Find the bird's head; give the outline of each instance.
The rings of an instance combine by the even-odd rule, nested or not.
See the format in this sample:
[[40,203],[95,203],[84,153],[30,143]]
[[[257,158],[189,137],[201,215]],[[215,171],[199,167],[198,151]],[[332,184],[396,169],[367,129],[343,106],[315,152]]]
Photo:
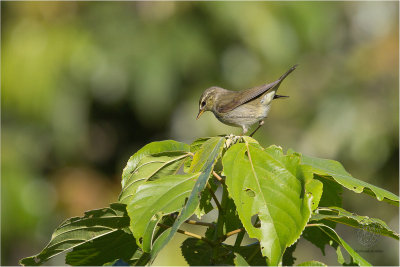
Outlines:
[[213,109],[215,98],[216,100],[216,95],[222,88],[213,86],[209,88],[204,91],[199,100],[199,111],[196,119],[197,119],[206,111],[210,111]]

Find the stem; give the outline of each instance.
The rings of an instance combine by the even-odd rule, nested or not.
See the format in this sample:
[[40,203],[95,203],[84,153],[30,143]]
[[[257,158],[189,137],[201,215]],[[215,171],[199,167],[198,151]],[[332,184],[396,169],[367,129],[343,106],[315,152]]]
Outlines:
[[[235,230],[234,230],[220,237],[219,241],[222,242],[228,238],[229,237],[236,234],[241,233],[242,233],[242,231],[244,236],[244,231],[246,229],[242,228],[240,228]],[[240,238],[243,238],[243,236],[242,237]],[[236,242],[235,243],[236,245]]]
[[306,227],[320,226],[322,224],[307,224]]
[[[212,245],[213,245],[213,242],[207,238],[193,233],[191,232],[186,231],[179,229],[178,228],[177,232],[194,238],[202,240]],[[159,226],[166,229],[170,228],[171,226],[166,225],[161,223],[158,223],[158,227]]]
[[218,199],[214,193],[209,183],[207,183],[207,188],[209,191],[219,211],[222,210],[221,204],[220,203]]
[[201,222],[193,220],[188,220],[184,222],[188,224],[197,225],[211,227],[215,227],[215,225],[213,223]]
[[212,173],[215,178],[220,182],[223,184],[225,184],[225,180],[224,182],[223,178],[221,178],[214,170]]
[[240,228],[244,230],[242,231],[240,231],[237,236],[235,242],[234,246],[235,248],[239,248],[243,239],[243,238],[245,234],[244,228]]
[[224,234],[225,215],[225,213],[224,209],[228,200],[228,192],[226,186],[222,186],[223,191],[222,194],[221,204],[221,208],[219,211],[217,222],[216,230],[215,234],[216,233],[215,239],[219,238],[217,237],[222,237]]

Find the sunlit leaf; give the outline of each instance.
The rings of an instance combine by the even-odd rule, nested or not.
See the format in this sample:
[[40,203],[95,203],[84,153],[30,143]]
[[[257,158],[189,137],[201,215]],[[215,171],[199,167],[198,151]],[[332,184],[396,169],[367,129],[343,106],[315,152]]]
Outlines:
[[399,206],[399,197],[392,193],[388,191],[352,177],[344,168],[339,162],[332,160],[315,158],[302,155],[302,164],[310,166],[313,168],[313,172],[329,179],[332,179],[344,187],[357,193],[363,192],[377,198],[380,202],[382,200],[394,205]]
[[152,245],[153,236],[157,225],[164,216],[181,210],[185,203],[185,201],[189,196],[200,173],[190,173],[192,174],[178,175],[173,175],[164,177],[155,181],[150,181],[139,186],[135,194],[127,206],[128,213],[131,218],[130,228],[132,232],[139,244],[145,252],[150,252]]
[[[257,143],[240,143],[232,146],[225,154],[223,158],[224,171],[229,193],[235,202],[239,216],[250,237],[260,240],[263,255],[267,256],[269,265],[278,265],[286,248],[294,243],[300,236],[311,214],[312,194],[306,194],[304,190],[305,183],[300,167],[300,159],[298,154],[292,154],[284,156],[281,149],[275,146],[270,147],[264,151]],[[252,220],[255,216],[259,218],[261,223],[261,228],[254,227]]]
[[151,252],[153,261],[157,255],[160,250],[168,243],[184,221],[190,218],[194,213],[199,204],[200,199],[199,198],[200,194],[204,189],[212,171],[214,165],[218,159],[221,155],[225,139],[222,137],[213,137],[204,143],[201,150],[198,151],[194,156],[192,164],[190,168],[191,172],[201,172],[201,173],[193,187],[188,199],[185,205],[178,215],[178,217],[172,227],[171,227],[167,236],[163,235],[163,240],[159,242],[156,241],[157,245],[154,246]]
[[133,155],[129,160],[123,171],[122,178],[122,191],[119,197],[119,201],[126,204],[130,202],[131,199],[140,185],[149,180],[154,180],[167,175],[176,174],[189,156],[189,145],[169,140],[168,141],[154,142],[145,146]]

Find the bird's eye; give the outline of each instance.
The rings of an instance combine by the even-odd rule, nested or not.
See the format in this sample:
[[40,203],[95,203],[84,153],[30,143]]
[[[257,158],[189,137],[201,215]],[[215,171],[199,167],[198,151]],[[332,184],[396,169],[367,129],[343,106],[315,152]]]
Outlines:
[[206,104],[206,102],[204,100],[201,104],[202,109]]

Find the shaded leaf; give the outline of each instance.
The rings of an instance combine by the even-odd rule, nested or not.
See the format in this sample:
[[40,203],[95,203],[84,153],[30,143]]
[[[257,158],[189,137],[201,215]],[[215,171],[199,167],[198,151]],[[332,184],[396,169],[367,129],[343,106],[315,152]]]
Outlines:
[[178,215],[178,217],[171,228],[167,230],[169,235],[163,235],[162,241],[157,240],[151,252],[152,256],[152,260],[154,260],[160,250],[168,243],[184,221],[190,218],[196,210],[199,204],[200,200],[199,198],[201,193],[204,189],[212,171],[214,165],[221,155],[225,139],[222,137],[213,137],[204,143],[202,149],[197,152],[194,156],[192,164],[190,168],[190,172],[201,172],[199,177],[194,185],[187,201],[185,205]]
[[223,245],[219,246],[212,247],[207,243],[205,241],[193,238],[188,238],[182,243],[181,248],[182,253],[187,263],[191,266],[199,266],[222,265],[233,265],[233,260],[234,256],[232,251],[228,248]]
[[[257,143],[240,143],[232,146],[225,154],[223,158],[224,171],[229,193],[235,202],[239,216],[250,237],[260,240],[263,255],[268,257],[268,265],[278,265],[286,248],[294,243],[300,236],[311,214],[312,196],[305,193],[304,177],[299,169],[300,158],[298,154],[283,155],[281,148],[272,146],[264,151]],[[252,219],[255,215],[261,220],[261,228],[253,227]]]
[[193,238],[187,238],[182,244],[181,248],[182,254],[189,265],[193,266],[206,265],[235,265],[235,255],[238,254],[247,262],[247,267],[248,265],[255,266],[264,266],[266,259],[262,256],[261,251],[259,244],[253,244],[246,246],[236,247],[224,244],[213,246],[202,240],[197,239]]
[[151,251],[153,236],[157,225],[165,214],[167,215],[180,210],[184,205],[200,173],[193,173],[195,174],[175,175],[167,176],[155,181],[150,181],[139,186],[135,194],[129,203],[127,207],[128,214],[131,218],[130,228],[138,243],[146,253]]
[[[120,231],[129,226],[129,218],[126,212],[126,207],[122,204],[116,203],[110,205],[110,208],[106,208],[85,212],[84,217],[76,217],[68,219],[64,222],[55,230],[49,243],[40,253],[34,256],[22,259],[19,264],[26,265],[39,265],[51,258],[70,249],[83,245],[88,244],[99,238],[111,235],[117,232],[121,233]],[[133,253],[135,250],[136,245],[131,248]]]
[[294,243],[294,244],[287,248],[286,249],[283,255],[282,261],[282,265],[285,266],[293,266],[296,259],[293,255],[294,252],[296,248],[298,242]]
[[328,179],[332,179],[344,187],[357,193],[363,192],[377,198],[380,202],[382,200],[394,205],[399,206],[399,197],[392,193],[388,191],[352,177],[344,168],[339,162],[332,160],[315,158],[302,155],[302,164],[310,166],[313,168],[313,172],[323,177]]
[[352,259],[352,261],[360,266],[371,266],[371,264],[363,258],[356,252],[339,236],[337,234],[332,228],[326,225],[322,224],[318,224],[318,225],[312,227],[317,227],[328,236],[331,240],[335,242],[346,250],[349,254]]
[[321,207],[327,207],[332,206],[341,207],[342,205],[342,199],[343,187],[339,184],[334,181],[328,179],[324,179],[324,178],[318,175],[313,176],[323,184],[323,191],[319,205]]
[[[331,240],[331,238],[325,234],[322,230],[316,227],[306,227],[306,228],[303,232],[302,236],[321,250],[322,254],[325,255],[325,246],[330,244]],[[319,222],[328,225],[333,229],[336,224],[336,223],[325,220]]]
[[370,218],[367,216],[360,216],[349,212],[341,208],[337,207],[330,207],[326,208],[321,208],[318,213],[312,215],[310,221],[314,221],[327,220],[347,225],[356,228],[371,232],[377,234],[387,236],[399,240],[399,235],[389,228],[385,222],[379,219],[375,218]]
[[135,194],[136,190],[140,185],[149,180],[154,180],[167,175],[176,174],[184,163],[189,157],[189,145],[169,140],[168,141],[154,142],[145,146],[133,155],[129,160],[123,171],[122,178],[122,191],[119,197],[120,202],[127,204]]
[[112,233],[98,238],[90,242],[85,243],[74,248],[72,252],[67,253],[65,260],[66,264],[77,266],[99,266],[120,259],[127,262],[138,252],[142,253],[137,246],[133,235],[122,230],[117,231]]
[[225,233],[238,229],[243,227],[243,226],[239,218],[237,211],[237,209],[234,202],[231,198],[228,198],[228,199],[225,206],[225,215],[224,213],[225,219]]
[[[319,206],[330,206],[335,204],[340,205],[342,204],[342,195],[343,187],[339,184],[334,181],[329,180],[313,174],[314,180],[320,182],[323,186],[323,192],[321,198],[319,202]],[[323,255],[325,255],[325,246],[328,245],[331,240],[327,235],[318,228],[314,227],[307,227],[303,233],[303,237],[307,240],[312,243],[320,249]],[[334,221],[323,220],[319,222],[329,226],[334,229],[336,225]],[[307,168],[312,168],[306,165],[302,165],[302,168],[306,167]]]
[[261,252],[261,248],[259,243],[258,242],[249,245],[237,247],[233,247],[232,250],[241,255],[246,261],[246,262],[252,266],[265,266],[266,261],[266,257],[263,256]]

